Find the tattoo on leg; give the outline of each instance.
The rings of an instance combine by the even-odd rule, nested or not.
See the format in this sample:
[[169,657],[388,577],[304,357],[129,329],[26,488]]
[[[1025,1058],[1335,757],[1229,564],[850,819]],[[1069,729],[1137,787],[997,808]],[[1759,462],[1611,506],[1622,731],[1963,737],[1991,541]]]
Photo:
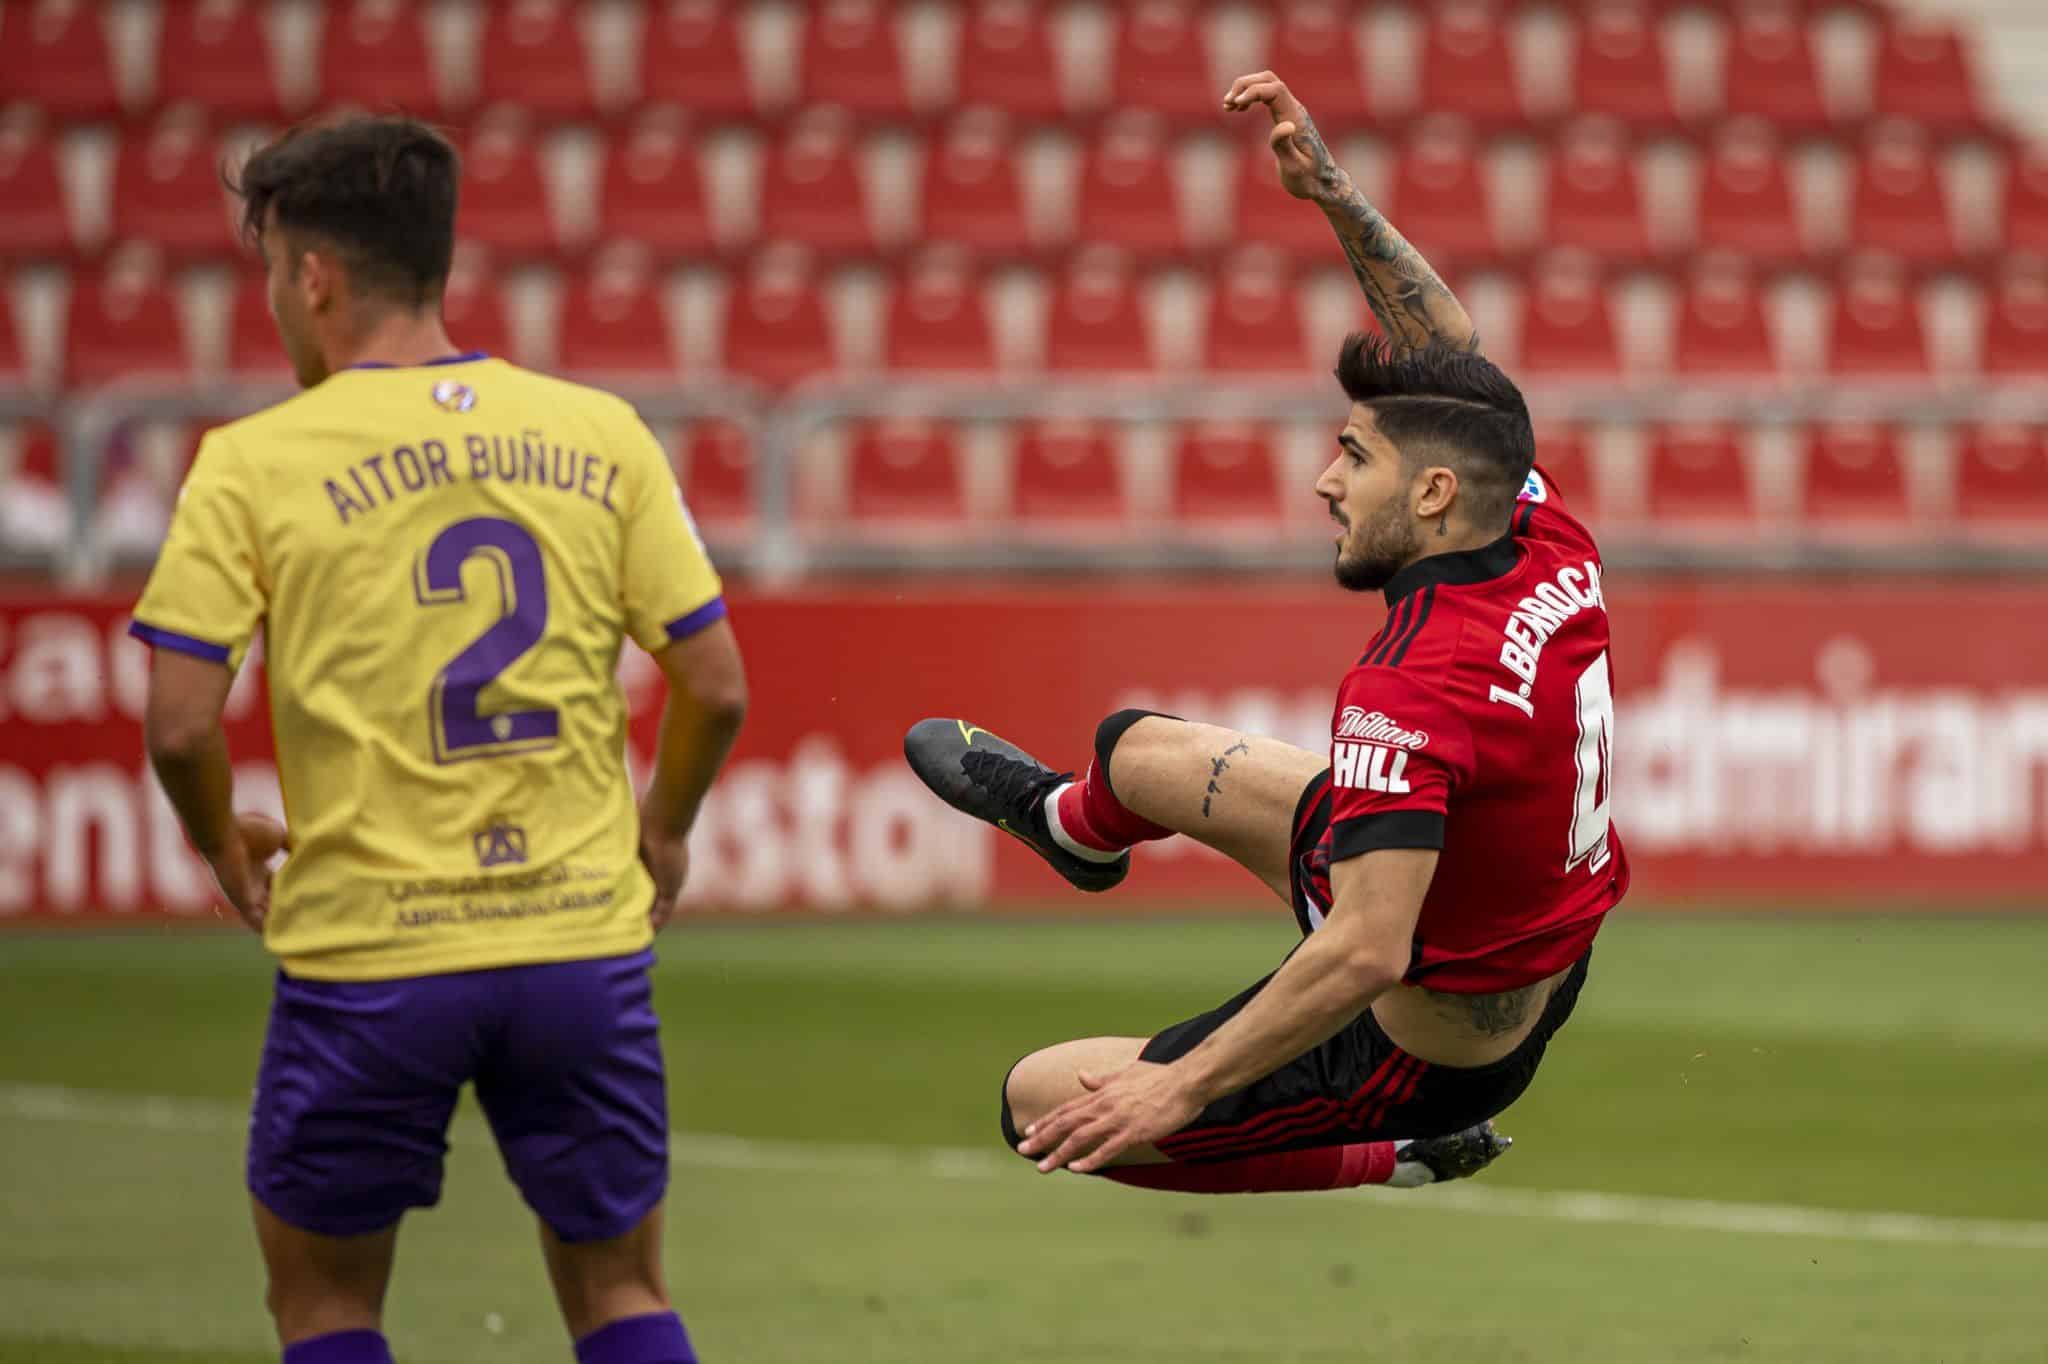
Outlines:
[[1211,760],[1212,768],[1202,806],[1202,815],[1206,818],[1210,816],[1214,798],[1222,792],[1220,780],[1223,774],[1229,767],[1229,757],[1236,754],[1248,754],[1250,750],[1246,742],[1239,740]]

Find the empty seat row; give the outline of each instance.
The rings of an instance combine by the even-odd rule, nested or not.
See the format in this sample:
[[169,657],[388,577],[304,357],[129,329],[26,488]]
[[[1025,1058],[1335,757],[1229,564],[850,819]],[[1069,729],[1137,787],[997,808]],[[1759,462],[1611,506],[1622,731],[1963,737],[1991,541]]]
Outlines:
[[[473,46],[453,53],[451,82],[480,102],[517,101],[550,118],[581,118],[621,103],[621,92],[680,102],[717,117],[758,118],[787,90],[800,102],[838,103],[864,116],[903,120],[967,97],[1037,119],[1115,108],[1148,108],[1189,123],[1217,120],[1225,61],[1277,69],[1331,126],[1388,117],[1394,93],[1374,89],[1357,6],[1314,2],[1277,6],[1263,49],[1217,50],[1200,7],[1175,0],[1141,0],[1118,6],[1106,79],[1070,103],[1055,8],[1017,0],[977,0],[948,27],[953,49],[938,60],[949,82],[913,82],[902,10],[881,0],[819,0],[805,7],[798,37],[781,45],[747,42],[749,6],[706,0],[654,0],[617,57],[638,78],[629,85],[593,47],[592,7],[551,0],[500,0],[479,5]],[[248,0],[162,0],[147,89],[156,104],[194,98],[232,117],[274,119],[311,101],[447,113],[455,104],[438,77],[423,6],[392,0],[339,0],[328,5],[307,66],[285,78],[268,6]],[[1951,131],[1981,128],[1985,122],[1968,56],[1954,28],[1922,21],[1883,22],[1869,77],[1868,109],[1833,111],[1824,97],[1813,44],[1800,7],[1785,0],[1750,0],[1734,7],[1712,110],[1763,116],[1798,132],[1828,125],[1839,113],[1905,115]],[[1489,0],[1447,0],[1424,9],[1412,109],[1459,114],[1493,127],[1524,126],[1547,112],[1532,102],[1503,7]],[[120,105],[101,7],[72,0],[7,0],[0,21],[0,87],[69,119],[108,116]],[[1680,121],[1657,7],[1634,0],[1595,0],[1580,7],[1571,42],[1569,107],[1656,128]],[[1678,63],[1706,61],[1714,44],[1673,46]]]
[[[968,244],[989,257],[1028,257],[1084,240],[1167,258],[1247,240],[1326,260],[1334,247],[1321,216],[1280,189],[1263,138],[1244,138],[1229,188],[1211,205],[1179,173],[1181,149],[1156,120],[1135,116],[1113,120],[1084,151],[1069,194],[1052,197],[1023,168],[1027,138],[993,109],[963,110],[918,155],[915,190],[872,172],[873,159],[841,109],[818,107],[793,120],[753,175],[719,170],[682,110],[657,106],[606,143],[589,176],[567,179],[522,112],[504,105],[481,115],[460,139],[466,156],[461,231],[510,258],[568,254],[594,240],[632,238],[667,259],[715,256],[758,238],[794,239],[831,255],[866,256],[919,238]],[[1542,213],[1520,233],[1505,232],[1482,152],[1466,124],[1445,118],[1422,123],[1397,146],[1382,205],[1445,266],[1498,263],[1529,241],[1576,246],[1625,264],[1670,259],[1696,247],[1729,248],[1769,262],[1808,261],[1844,245],[1879,248],[1928,266],[1947,265],[1986,241],[2014,250],[2048,250],[2048,153],[2032,147],[2007,163],[1995,213],[1985,222],[1950,206],[1940,162],[1916,124],[1878,123],[1857,146],[1843,232],[1808,231],[1818,213],[1800,200],[1777,138],[1760,120],[1729,124],[1708,146],[1685,202],[1652,203],[1633,142],[1613,120],[1587,119],[1565,127],[1548,151]],[[33,117],[0,118],[0,198],[20,207],[0,221],[0,258],[74,257],[87,249],[66,202],[80,200],[79,219],[104,223],[107,240],[148,239],[181,260],[229,255],[238,248],[221,174],[249,142],[220,136],[196,105],[168,108],[147,132],[115,146],[112,174],[94,185]],[[84,202],[94,186],[106,201]]]
[[[613,243],[515,314],[478,252],[461,252],[444,301],[445,322],[458,344],[573,374],[629,384],[726,371],[773,389],[814,378],[875,372],[1153,376],[1190,367],[1216,375],[1313,375],[1328,359],[1311,351],[1333,338],[1327,309],[1310,315],[1326,277],[1300,281],[1271,249],[1244,247],[1176,314],[1147,303],[1145,279],[1112,247],[1083,250],[1055,275],[1008,275],[1007,284],[1031,291],[1023,305],[998,306],[994,286],[963,251],[931,247],[893,274],[870,275],[870,310],[851,319],[830,304],[846,279],[821,275],[810,253],[790,243],[765,248],[725,285],[716,316],[691,328],[650,254],[630,243]],[[1994,380],[2048,376],[2048,265],[2036,257],[2013,257],[1990,290],[1928,324],[1941,298],[1917,291],[1897,260],[1872,253],[1850,258],[1805,329],[1758,286],[1754,271],[1739,256],[1705,254],[1659,313],[1628,314],[1594,259],[1562,250],[1540,258],[1513,292],[1491,349],[1529,382],[1611,379],[1619,375],[1770,379],[1821,374],[1870,380],[1975,374]],[[150,248],[133,246],[71,279],[60,336],[25,341],[0,309],[0,380],[89,387],[125,379],[177,380],[216,371],[260,381],[285,373],[260,274],[244,274],[224,309],[180,307],[178,286]],[[1361,302],[1337,329],[1372,325]],[[216,277],[196,280],[196,288],[220,288]]]

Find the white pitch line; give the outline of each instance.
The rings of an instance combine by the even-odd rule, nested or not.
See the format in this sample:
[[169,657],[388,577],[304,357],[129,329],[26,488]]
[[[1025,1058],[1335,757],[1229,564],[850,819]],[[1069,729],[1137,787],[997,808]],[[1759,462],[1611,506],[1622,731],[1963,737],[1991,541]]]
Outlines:
[[[1867,1242],[1959,1245],[2014,1250],[2048,1250],[2048,1222],[1949,1217],[1900,1212],[1860,1212],[1793,1205],[1748,1203],[1589,1191],[1543,1191],[1478,1183],[1421,1191],[1361,1190],[1360,1196],[1392,1206],[1426,1205],[1430,1210],[1570,1222],[1771,1235],[1806,1236]],[[805,1171],[845,1174],[907,1173],[942,1179],[985,1180],[1026,1177],[1021,1161],[981,1148],[880,1146],[755,1139],[704,1133],[676,1133],[671,1142],[675,1161],[696,1168]],[[243,1130],[247,1120],[244,1108],[219,1101],[161,1096],[139,1096],[56,1087],[0,1085],[0,1119],[214,1133]],[[458,1121],[456,1133],[481,1138],[488,1130],[479,1120]]]

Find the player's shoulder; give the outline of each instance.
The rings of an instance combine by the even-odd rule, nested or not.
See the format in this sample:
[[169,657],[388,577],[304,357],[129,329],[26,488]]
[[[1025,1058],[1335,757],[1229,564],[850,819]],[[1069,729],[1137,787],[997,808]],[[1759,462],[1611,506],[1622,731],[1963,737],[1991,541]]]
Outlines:
[[498,360],[496,364],[497,373],[524,395],[529,395],[560,410],[576,412],[586,418],[608,426],[645,426],[638,411],[627,399],[606,389]]
[[1511,520],[1511,530],[1518,538],[1559,541],[1597,554],[1597,545],[1590,531],[1568,507],[1564,493],[1547,469],[1533,466],[1526,477]]

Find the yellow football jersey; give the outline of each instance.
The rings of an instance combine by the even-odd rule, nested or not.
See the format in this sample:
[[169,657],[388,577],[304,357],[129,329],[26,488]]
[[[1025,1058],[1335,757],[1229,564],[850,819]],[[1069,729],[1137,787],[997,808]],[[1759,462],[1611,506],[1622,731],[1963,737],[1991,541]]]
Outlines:
[[614,669],[624,635],[653,651],[724,617],[721,589],[660,444],[623,399],[477,355],[428,366],[350,368],[273,408],[209,432],[201,444],[130,630],[145,642],[238,666],[261,625],[281,783],[295,849],[277,876],[265,940],[290,974],[318,979],[376,979],[628,953],[650,943],[651,882],[637,859],[638,815],[624,760],[626,710]]

